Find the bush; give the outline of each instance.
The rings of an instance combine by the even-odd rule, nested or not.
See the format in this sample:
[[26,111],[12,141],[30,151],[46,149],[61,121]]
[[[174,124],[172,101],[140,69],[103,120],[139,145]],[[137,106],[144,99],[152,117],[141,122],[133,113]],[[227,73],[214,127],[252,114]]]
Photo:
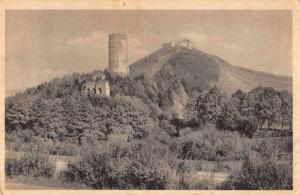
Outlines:
[[54,155],[58,155],[71,156],[76,155],[78,154],[79,146],[76,145],[71,143],[58,142],[51,148],[50,149],[50,154]]
[[[167,161],[155,157],[156,155],[153,149],[149,149],[150,154],[144,149],[134,146],[133,147],[121,148],[119,146],[115,147],[108,151],[100,152],[94,150],[88,153],[80,160],[69,163],[67,170],[62,173],[61,178],[69,182],[82,183],[97,189],[166,189],[170,168]],[[133,149],[136,152],[132,152]]]
[[161,120],[159,126],[160,124],[161,129],[163,130],[169,135],[173,137],[175,136],[177,137],[179,136],[178,132],[179,133],[179,131],[177,131],[175,127],[171,124],[169,120],[163,120],[165,119]]
[[106,185],[107,177],[104,176],[107,175],[107,169],[109,158],[108,160],[107,155],[101,155],[96,153],[92,153],[89,157],[83,160],[69,163],[66,171],[62,173],[61,177],[65,180],[70,181],[76,183],[84,183],[89,186],[91,186],[95,188],[104,188]]
[[292,144],[293,142],[292,137],[286,137],[284,138],[274,138],[254,139],[251,141],[253,142],[251,145],[251,150],[258,152],[262,158],[266,159],[283,160],[292,160]]
[[258,119],[254,116],[248,116],[247,118],[242,121],[239,128],[242,135],[243,134],[247,136],[247,137],[252,138],[253,136],[256,132],[258,128]]
[[257,159],[253,160],[247,159],[244,163],[241,171],[238,173],[230,177],[229,180],[222,184],[219,188],[228,190],[232,189],[239,190],[292,190],[293,180],[292,163],[286,164],[280,164],[269,160],[263,161]]
[[5,164],[5,172],[6,176],[8,176],[19,175],[21,171],[20,169],[19,171],[20,167],[19,162],[17,160],[13,159],[6,159]]
[[170,169],[168,164],[165,160],[143,159],[137,159],[139,160],[132,161],[132,162],[127,170],[126,176],[128,176],[129,184],[131,184],[134,189],[138,188],[143,189],[166,189],[166,185],[168,181],[168,172]]
[[55,168],[53,164],[49,162],[49,160],[48,156],[43,155],[34,153],[27,153],[19,160],[11,159],[7,159],[5,162],[5,170],[6,176],[16,176],[21,175],[25,176],[42,177],[49,177],[53,176]]
[[[237,160],[244,159],[245,150],[247,147],[247,141],[246,143],[247,138],[242,138],[238,133],[227,131],[220,131],[213,128],[206,127],[203,130],[191,133],[184,138],[181,139],[176,142],[179,148],[178,155],[180,159],[191,160]],[[172,147],[174,144],[171,144]]]

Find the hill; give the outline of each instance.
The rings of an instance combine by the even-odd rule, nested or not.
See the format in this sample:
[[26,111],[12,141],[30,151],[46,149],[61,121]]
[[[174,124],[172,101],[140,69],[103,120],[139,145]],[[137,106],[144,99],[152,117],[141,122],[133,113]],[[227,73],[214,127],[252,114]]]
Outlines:
[[272,87],[279,90],[286,90],[290,92],[292,91],[292,79],[284,76],[278,76],[262,72],[250,70],[234,66],[233,66],[224,60],[216,56],[207,54],[197,49],[189,49],[181,47],[167,46],[169,47],[162,47],[148,56],[137,61],[130,66],[130,74],[133,76],[143,75],[151,79],[155,82],[161,85],[162,88],[168,88],[176,82],[180,82],[184,86],[187,93],[189,94],[194,90],[202,90],[215,85],[222,91],[230,94],[239,89],[247,92],[259,86],[266,87]]
[[217,84],[216,82],[217,87],[224,91],[231,93],[239,89],[245,91],[249,91],[258,86],[265,87],[270,87],[274,88],[278,90],[285,90],[292,93],[292,79],[289,77],[274,75],[262,72],[246,69],[234,66],[220,66],[220,73],[219,78]]
[[[110,84],[111,97],[90,97],[82,96],[81,91],[84,83],[92,77],[95,72],[87,74],[75,74],[55,79],[51,81],[29,89],[12,97],[7,97],[5,103],[5,119],[7,132],[18,132],[18,130],[27,129],[28,136],[39,136],[56,139],[57,136],[61,141],[70,140],[69,142],[83,142],[82,137],[95,137],[99,140],[106,139],[108,135],[119,137],[124,134],[126,139],[145,137],[155,127],[162,125],[164,129],[168,129],[168,121],[165,125],[164,117],[169,121],[175,114],[182,119],[187,103],[195,98],[195,92],[204,92],[215,86],[229,95],[240,89],[247,93],[260,86],[270,87],[281,90],[291,91],[292,85],[290,78],[249,70],[233,66],[220,58],[202,52],[196,49],[190,49],[183,47],[166,46],[161,48],[152,54],[138,61],[130,66],[130,77],[120,77],[106,71],[102,72]],[[283,96],[280,91],[272,94],[278,94],[274,101]],[[217,100],[223,95],[218,94]],[[162,124],[157,120],[163,120]],[[171,129],[166,131],[175,131]]]

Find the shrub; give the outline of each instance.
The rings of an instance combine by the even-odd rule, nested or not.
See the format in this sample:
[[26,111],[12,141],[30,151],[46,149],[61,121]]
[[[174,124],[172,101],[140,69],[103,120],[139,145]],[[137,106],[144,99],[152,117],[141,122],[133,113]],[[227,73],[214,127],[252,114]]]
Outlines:
[[206,127],[203,130],[191,133],[184,138],[177,141],[177,146],[178,144],[180,149],[178,155],[180,159],[193,160],[237,160],[244,159],[245,150],[247,147],[247,141],[246,143],[247,138],[240,137],[238,133],[227,131],[220,131],[213,128]]
[[259,153],[261,157],[265,159],[284,160],[292,160],[292,144],[293,142],[292,137],[282,137],[280,138],[272,138],[256,139],[252,139],[251,150]]
[[[80,160],[69,163],[66,171],[61,175],[62,179],[70,182],[83,183],[94,188],[99,189],[166,189],[170,168],[167,161],[157,158],[154,150],[148,150],[150,154],[145,151],[147,149],[142,149],[135,146],[131,148],[122,148],[118,147],[113,147],[110,151],[99,152],[95,150],[88,153]],[[129,151],[134,149],[136,152]]]
[[176,136],[178,137],[179,136],[178,132],[179,133],[176,129],[172,124],[170,124],[169,120],[164,120],[164,119],[160,121],[160,126],[162,130],[163,130],[171,136]]
[[92,153],[89,157],[83,160],[69,163],[67,169],[63,174],[62,176],[65,180],[77,183],[84,183],[95,188],[103,188],[106,180],[105,175],[108,173],[104,173],[107,171],[108,159],[106,155],[101,155],[96,153]]
[[291,190],[292,188],[293,179],[292,164],[281,164],[273,162],[269,160],[263,161],[257,159],[253,160],[247,159],[244,163],[241,171],[238,173],[230,177],[229,180],[222,184],[219,188],[229,190],[229,189],[244,190]]
[[148,189],[166,189],[166,185],[168,181],[168,171],[170,170],[169,166],[165,160],[145,159],[137,159],[137,160],[131,162],[129,169],[127,169],[128,182],[132,185],[133,188]]
[[49,162],[49,160],[48,156],[43,155],[34,153],[27,153],[19,160],[11,159],[7,159],[5,163],[5,172],[7,176],[18,176],[18,175],[38,177],[49,177],[53,176],[54,172],[54,166],[53,164]]
[[248,116],[247,118],[242,121],[239,128],[241,132],[241,134],[243,134],[247,136],[248,137],[252,138],[256,131],[257,131],[258,127],[258,119],[254,116]]
[[6,176],[9,176],[18,175],[20,171],[19,168],[20,168],[19,163],[17,160],[13,159],[6,159],[5,164],[5,172]]

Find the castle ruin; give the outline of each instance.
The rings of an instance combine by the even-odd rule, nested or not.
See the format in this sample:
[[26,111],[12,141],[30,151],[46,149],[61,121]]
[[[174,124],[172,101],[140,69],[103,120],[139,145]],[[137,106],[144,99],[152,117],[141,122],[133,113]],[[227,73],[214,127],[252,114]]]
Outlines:
[[[108,69],[111,74],[115,74],[122,77],[125,77],[129,75],[128,59],[128,55],[127,48],[128,50],[127,41],[127,36],[126,34],[122,34],[116,33],[118,34],[110,34],[109,37],[109,62]],[[82,93],[85,95],[91,95],[104,96],[109,97],[110,95],[110,87],[109,82],[110,81],[106,80],[105,75],[101,72],[94,72],[91,77],[86,81],[83,84],[82,89]]]
[[[109,58],[108,69],[111,74],[117,75],[123,77],[127,77],[129,74],[128,57],[128,53],[127,34],[114,33],[109,35]],[[93,73],[91,77],[86,81],[82,84],[82,90],[81,90],[84,95],[92,95],[103,96],[110,97],[110,85],[108,80],[106,80],[104,73],[100,71]],[[191,40],[185,39],[175,42],[164,43],[161,48],[172,48],[174,47],[178,49],[194,49],[194,46]]]
[[180,40],[176,42],[170,42],[162,44],[163,49],[164,48],[171,47],[182,48],[189,49],[193,49],[195,48],[193,42],[188,39],[184,39]]
[[104,74],[100,72],[94,72],[89,80],[84,82],[82,89],[82,93],[85,95],[91,95],[104,96],[108,97],[110,96],[110,92],[109,81],[106,80]]

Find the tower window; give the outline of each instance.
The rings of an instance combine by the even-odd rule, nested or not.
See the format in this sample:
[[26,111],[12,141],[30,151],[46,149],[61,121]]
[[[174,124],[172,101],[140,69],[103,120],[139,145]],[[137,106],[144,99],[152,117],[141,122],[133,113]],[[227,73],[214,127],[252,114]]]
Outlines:
[[99,88],[99,94],[102,94],[102,90],[103,89]]

